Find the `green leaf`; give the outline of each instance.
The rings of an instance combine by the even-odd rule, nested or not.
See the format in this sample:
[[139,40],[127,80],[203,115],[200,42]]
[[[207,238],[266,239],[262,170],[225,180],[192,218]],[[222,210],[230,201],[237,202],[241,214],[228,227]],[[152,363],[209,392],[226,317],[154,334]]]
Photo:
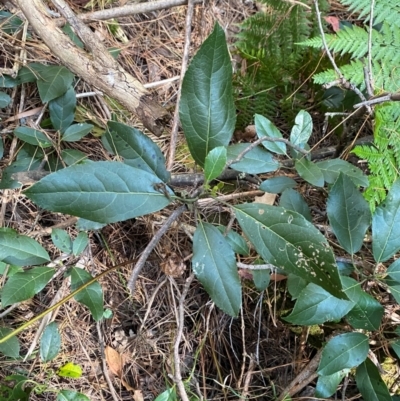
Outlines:
[[368,354],[369,349],[368,338],[367,336],[361,333],[352,333],[341,334],[331,339],[323,349],[321,359],[318,370],[319,375],[328,376],[347,368],[350,369],[355,367],[364,362]]
[[398,234],[398,228],[400,224],[400,178],[393,185],[389,192],[385,201],[376,210],[372,218],[372,243],[373,255],[376,262],[384,262],[394,255],[400,248],[400,237]]
[[10,104],[11,100],[11,98],[7,93],[3,92],[0,91],[0,108],[5,108]]
[[[397,302],[399,305],[400,303],[400,285],[388,285],[388,288],[390,292]],[[388,284],[387,281],[386,284]]]
[[0,228],[0,260],[6,263],[20,266],[35,265],[50,261],[50,257],[46,251],[38,242],[27,236],[19,235],[15,230],[8,228]]
[[360,329],[365,330],[374,331],[379,329],[384,312],[383,306],[373,297],[365,292],[360,290],[360,295],[354,308],[347,314],[346,318],[350,324],[354,329]]
[[252,270],[252,272],[254,284],[257,290],[261,292],[265,290],[268,286],[270,282],[271,277],[271,273],[268,269],[265,269],[261,270]]
[[[70,390],[61,390],[57,395],[57,401],[90,401],[90,398],[83,394],[82,393]],[[70,377],[72,376],[68,376],[66,377]]]
[[299,295],[293,310],[291,314],[283,319],[293,324],[312,326],[310,325],[321,324],[326,322],[339,320],[349,312],[353,308],[354,304],[353,302],[336,298],[319,286],[312,283],[310,283]]
[[276,194],[282,193],[285,189],[292,188],[293,188],[297,185],[296,181],[289,177],[283,176],[281,177],[277,177],[271,178],[261,183],[259,189],[266,192]]
[[3,307],[32,298],[32,297],[43,289],[53,276],[55,270],[47,267],[36,267],[13,275],[9,278],[3,288],[1,295],[1,302]]
[[227,146],[231,139],[235,127],[236,113],[232,92],[232,66],[224,31],[219,25],[215,24],[214,30],[204,42],[199,50],[192,60],[185,74],[182,85],[182,92],[180,104],[180,119],[190,152],[197,163],[203,167],[207,154],[213,149],[220,146]]
[[392,279],[400,283],[400,259],[398,259],[392,263],[389,267],[386,272],[389,276]]
[[304,148],[305,144],[307,144],[312,132],[313,126],[312,118],[308,112],[304,110],[300,110],[295,119],[295,124],[292,128],[290,136],[290,142],[294,145]]
[[39,68],[35,72],[39,73],[39,79],[37,80],[37,84],[39,92],[40,97],[43,103],[49,102],[63,95],[71,87],[74,76],[68,69],[62,66],[56,66],[52,65],[48,66],[43,66],[43,65]]
[[40,341],[40,357],[41,361],[47,362],[55,358],[59,352],[61,345],[61,337],[59,333],[57,323],[53,322],[48,324],[44,331]]
[[364,187],[368,187],[369,183],[368,178],[362,171],[362,170],[350,163],[344,160],[340,159],[334,159],[330,160],[327,160],[315,163],[322,172],[325,180],[328,184],[332,184],[338,179],[340,172],[347,176],[352,180],[355,185]]
[[110,121],[107,124],[108,128],[104,137],[103,143],[108,150],[112,153],[121,156],[125,159],[125,163],[131,166],[148,172],[157,175],[163,182],[169,182],[170,175],[165,166],[165,159],[160,149],[149,137],[138,130],[121,123]]
[[76,224],[76,228],[81,231],[98,230],[99,230],[105,226],[106,224],[95,222],[88,220],[80,218]]
[[23,27],[24,23],[25,22],[15,15],[9,12],[5,11],[0,11],[0,18],[1,30],[9,35],[13,35],[17,32]]
[[294,274],[289,274],[288,277],[287,282],[287,286],[290,296],[291,294],[292,300],[293,300],[297,299],[302,291],[305,289],[308,284],[307,280],[304,279]]
[[[73,215],[101,223],[108,223],[125,220],[157,211],[167,206],[171,202],[162,192],[155,189],[160,182],[157,177],[149,173],[118,162],[93,162],[88,164],[79,164],[60,170],[45,177],[25,191],[25,195],[43,208],[53,211]],[[166,186],[166,191],[172,195],[172,191]]]
[[357,252],[361,249],[366,231],[370,225],[371,219],[371,213],[368,203],[361,194],[351,179],[341,173],[330,191],[327,202],[327,213],[331,227],[340,244],[349,254],[353,254]]
[[81,366],[78,365],[71,362],[69,362],[64,365],[58,370],[57,375],[61,377],[78,378],[82,377],[82,370]]
[[216,178],[221,174],[225,167],[227,160],[227,151],[226,147],[221,146],[213,149],[209,152],[205,160],[205,164],[204,169],[206,182],[209,182]]
[[253,203],[235,206],[235,213],[239,223],[244,232],[264,261],[273,265],[287,272],[295,274],[322,287],[331,294],[341,299],[348,299],[343,291],[334,256],[332,251],[323,235],[310,223],[302,216],[295,212],[287,210],[281,207]]
[[71,166],[72,165],[77,164],[85,160],[88,156],[84,153],[78,150],[72,149],[63,149],[61,153],[61,157],[63,161],[67,166]]
[[397,340],[391,343],[391,345],[396,354],[398,359],[400,359],[400,339]]
[[200,221],[193,238],[193,253],[192,264],[194,273],[217,306],[226,313],[232,316],[237,316],[241,306],[241,286],[236,264],[235,256],[228,242],[218,229],[211,224]]
[[338,386],[342,380],[350,371],[350,369],[344,369],[340,371],[328,376],[319,376],[318,379],[315,392],[315,397],[320,398],[328,398],[334,394],[337,390]]
[[65,230],[54,228],[51,233],[51,237],[54,244],[59,250],[68,254],[72,253],[72,241],[69,235]]
[[69,87],[65,93],[59,97],[49,102],[49,106],[50,118],[54,129],[58,130],[63,134],[67,128],[71,125],[74,120],[75,115],[76,101],[76,95],[75,91],[73,87]]
[[[94,282],[87,287],[82,290],[73,298],[77,301],[88,307],[95,321],[98,321],[102,319],[104,309],[103,302],[103,294],[101,286],[98,282]],[[92,279],[92,276],[87,272],[80,268],[74,267],[69,270],[69,272],[71,275],[71,290],[74,291],[81,286]]]
[[4,154],[4,142],[3,138],[0,138],[0,159],[2,159]]
[[82,49],[84,48],[84,44],[83,43],[75,33],[72,29],[69,23],[66,23],[61,29],[74,43],[78,47]]
[[169,388],[162,393],[158,395],[154,401],[175,401],[177,400],[176,391],[174,387],[170,388]]
[[[278,138],[283,139],[282,135],[276,126],[267,118],[259,114],[255,114],[255,123],[256,131],[258,138],[268,137],[271,138]],[[282,142],[277,142],[263,141],[262,144],[266,149],[274,153],[279,154],[286,154],[286,144]]]
[[[244,172],[250,174],[255,174],[271,172],[275,171],[280,167],[279,162],[274,159],[271,153],[268,152],[259,147],[256,147],[250,151],[238,162],[231,165],[230,167],[238,171]],[[249,144],[242,143],[244,144],[238,144],[232,145],[227,148],[228,160],[230,161],[236,159],[242,151],[248,148]]]
[[295,161],[295,167],[300,176],[306,181],[315,186],[320,187],[324,187],[324,177],[322,172],[320,168],[313,162],[304,157]]
[[7,75],[4,75],[0,76],[0,87],[3,88],[13,88],[19,84],[18,79],[12,78],[11,76]]
[[312,222],[312,218],[308,204],[306,202],[300,193],[290,188],[284,190],[280,197],[279,204],[283,208],[294,211],[298,213],[308,220],[308,221]]
[[67,128],[62,136],[61,140],[67,142],[73,142],[78,141],[85,136],[92,130],[94,126],[90,124],[84,123],[77,123],[79,124],[74,124],[70,126]]
[[[18,358],[19,356],[20,351],[20,347],[18,339],[15,335],[14,337],[12,337],[8,340],[2,343],[0,343],[0,352],[6,356],[12,358]],[[13,330],[4,327],[0,327],[0,339],[10,334]],[[4,305],[1,306],[4,307]]]
[[356,371],[356,380],[357,386],[362,396],[365,401],[392,401],[392,398],[386,385],[381,376],[377,367],[373,363],[370,359],[366,359],[361,365],[359,365]]
[[87,246],[89,242],[87,234],[84,232],[80,232],[76,238],[73,242],[72,247],[72,253],[76,256],[80,255],[84,250]]
[[224,236],[234,252],[239,254],[241,255],[248,256],[250,252],[249,247],[246,241],[243,237],[233,230],[231,229],[225,236],[226,227],[221,225],[220,225],[216,227]]
[[45,134],[38,130],[32,128],[26,127],[19,127],[14,130],[14,135],[25,142],[35,146],[39,146],[45,148],[52,146],[52,142]]

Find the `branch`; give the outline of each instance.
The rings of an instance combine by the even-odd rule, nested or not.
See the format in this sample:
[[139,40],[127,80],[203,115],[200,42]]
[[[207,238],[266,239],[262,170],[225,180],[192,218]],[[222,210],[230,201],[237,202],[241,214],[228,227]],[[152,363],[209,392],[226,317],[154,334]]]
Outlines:
[[92,32],[78,19],[64,0],[52,0],[54,4],[75,30],[85,44],[88,52],[76,46],[69,37],[60,30],[53,19],[48,16],[43,0],[15,0],[21,10],[33,28],[49,48],[60,60],[62,64],[85,81],[119,102],[128,110],[137,115],[146,128],[159,137],[163,131],[163,121],[168,115],[167,111],[154,101],[142,84],[121,67],[113,58],[101,42],[96,40]]

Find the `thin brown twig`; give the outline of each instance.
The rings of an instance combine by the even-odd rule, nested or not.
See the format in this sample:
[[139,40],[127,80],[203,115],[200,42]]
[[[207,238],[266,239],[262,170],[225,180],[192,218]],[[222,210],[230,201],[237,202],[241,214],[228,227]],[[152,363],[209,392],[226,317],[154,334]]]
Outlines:
[[194,278],[194,273],[192,273],[187,279],[179,301],[178,312],[178,327],[175,341],[174,346],[174,359],[175,371],[174,380],[177,386],[180,396],[183,401],[189,401],[189,398],[186,392],[185,387],[183,383],[182,378],[180,366],[180,359],[179,348],[181,340],[183,334],[184,324],[184,303],[189,290],[191,284]]
[[169,150],[167,166],[168,171],[172,169],[174,162],[177,140],[179,125],[179,109],[181,94],[182,84],[185,73],[187,68],[189,57],[192,19],[195,1],[193,0],[189,0],[187,10],[186,16],[185,33],[185,40],[183,54],[182,58],[181,73],[181,79],[179,85],[175,109],[173,122],[171,132]]
[[145,263],[153,249],[157,245],[161,238],[166,232],[173,223],[186,209],[186,205],[182,205],[171,214],[165,222],[164,224],[154,236],[145,249],[139,259],[131,273],[128,282],[127,286],[132,295],[134,291],[137,279]]

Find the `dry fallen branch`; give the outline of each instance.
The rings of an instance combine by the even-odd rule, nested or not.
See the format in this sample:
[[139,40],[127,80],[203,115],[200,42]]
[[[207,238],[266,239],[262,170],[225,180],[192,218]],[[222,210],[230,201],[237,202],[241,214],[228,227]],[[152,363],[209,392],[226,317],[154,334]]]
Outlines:
[[68,5],[62,0],[53,0],[54,5],[75,30],[77,34],[84,43],[88,51],[83,50],[76,46],[68,36],[64,34],[53,19],[48,16],[46,8],[42,0],[14,0],[17,4],[33,28],[49,48],[52,53],[59,58],[62,64],[85,81],[119,102],[130,111],[137,115],[145,127],[158,136],[162,135],[164,119],[168,117],[167,111],[154,101],[143,85],[121,67],[113,58],[106,49],[95,37],[88,27],[78,19]]

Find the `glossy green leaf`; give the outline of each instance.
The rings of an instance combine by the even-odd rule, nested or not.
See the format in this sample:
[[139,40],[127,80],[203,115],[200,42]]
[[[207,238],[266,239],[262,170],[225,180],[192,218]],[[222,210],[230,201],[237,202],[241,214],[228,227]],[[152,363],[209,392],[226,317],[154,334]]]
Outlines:
[[371,212],[368,204],[351,179],[341,173],[330,191],[327,202],[327,213],[331,227],[340,244],[349,254],[353,254],[357,252],[361,249],[366,231],[370,225],[371,219]]
[[1,295],[1,303],[3,307],[32,298],[36,294],[42,290],[50,280],[54,274],[54,269],[46,267],[36,267],[13,275],[9,278],[3,288]]
[[19,84],[18,79],[12,78],[11,76],[7,75],[1,75],[0,78],[0,88],[13,88]]
[[0,159],[2,159],[4,154],[4,139],[2,138],[0,138]]
[[[257,147],[245,154],[245,155],[240,161],[231,165],[232,169],[250,174],[257,174],[271,172],[275,171],[280,167],[279,162],[273,158],[272,154],[259,147]],[[249,144],[242,143],[244,144],[238,144],[232,145],[227,148],[228,160],[230,161],[236,159],[242,151],[248,148]]]
[[331,339],[323,349],[318,370],[319,375],[328,376],[347,368],[350,369],[358,366],[365,361],[369,350],[368,337],[361,333],[347,333],[338,335]]
[[68,254],[72,253],[72,241],[69,235],[65,230],[54,228],[51,233],[51,237],[54,244],[59,250]]
[[400,303],[400,284],[398,285],[393,285],[392,283],[388,283],[386,279],[385,281],[388,286],[388,289],[397,302],[399,305]]
[[383,306],[373,297],[367,293],[361,290],[360,296],[356,304],[352,310],[347,314],[346,319],[354,329],[360,329],[365,330],[374,331],[379,329],[384,312]]
[[304,157],[295,161],[295,167],[300,176],[306,181],[315,186],[320,187],[324,187],[324,177],[322,172],[320,168],[313,162]]
[[313,125],[312,119],[309,113],[304,110],[300,110],[295,119],[295,124],[292,128],[290,136],[290,142],[294,145],[304,148],[304,146],[308,141],[312,133]]
[[[255,114],[255,123],[256,131],[258,138],[263,138],[265,137],[283,139],[282,135],[276,126],[267,118],[259,114]],[[273,142],[265,140],[261,143],[266,149],[274,153],[279,154],[286,154],[286,144],[282,142]]]
[[194,273],[217,306],[226,313],[232,316],[237,316],[241,306],[241,285],[236,265],[236,261],[234,253],[226,239],[217,228],[210,224],[206,223],[200,221],[193,238],[193,253],[192,264]]
[[[90,398],[83,394],[79,392],[70,390],[61,390],[57,395],[57,401],[90,401]],[[66,376],[69,377],[71,376]]]
[[[25,191],[25,195],[31,199],[41,207],[53,211],[73,215],[101,223],[108,223],[125,220],[157,211],[168,205],[170,201],[163,192],[157,189],[157,184],[161,183],[157,177],[145,171],[134,168],[122,163],[114,162],[94,162],[87,164],[78,164],[48,175]],[[165,186],[166,191],[172,195],[172,191]]]
[[310,326],[317,324],[322,324],[326,322],[339,320],[349,312],[354,306],[353,302],[337,298],[332,295],[319,286],[312,283],[310,283],[299,295],[293,310],[291,314],[283,319],[293,324]]
[[80,232],[73,242],[72,247],[72,253],[76,256],[80,255],[84,250],[87,246],[89,242],[87,234],[84,232]]
[[232,69],[231,60],[226,42],[225,34],[222,28],[216,24],[212,33],[204,42],[199,50],[192,60],[185,74],[182,85],[182,92],[180,104],[180,119],[190,152],[197,163],[203,167],[207,154],[213,149],[220,146],[227,146],[231,139],[235,127],[236,113],[232,92]]
[[373,363],[370,359],[366,359],[356,370],[356,380],[357,386],[362,396],[365,401],[392,401],[392,398],[386,385],[381,376],[377,367]]
[[45,134],[38,130],[32,128],[26,127],[19,127],[14,130],[14,135],[23,141],[32,145],[39,146],[45,148],[52,146],[52,142]]
[[315,392],[315,397],[320,398],[328,398],[335,394],[337,390],[338,386],[342,380],[350,371],[350,369],[345,369],[328,376],[319,376],[318,379]]
[[34,156],[33,157],[29,156],[30,157],[21,158],[15,161],[5,168],[2,173],[2,179],[0,183],[0,189],[13,189],[18,188],[22,186],[18,181],[12,178],[12,174],[19,172],[32,171],[38,169],[41,163],[40,159]]
[[158,395],[154,401],[176,401],[177,399],[176,391],[174,387],[170,388],[169,388],[162,393]]
[[40,77],[40,72],[41,70],[46,68],[47,66],[43,64],[37,63],[30,63],[27,65],[22,67],[18,72],[17,79],[19,84],[36,82]]
[[53,322],[48,324],[44,331],[40,341],[40,357],[41,361],[47,362],[52,360],[58,355],[61,345],[61,337],[59,333],[57,323]]
[[217,228],[224,236],[234,252],[239,254],[241,255],[248,256],[250,252],[250,251],[249,247],[245,239],[239,234],[233,230],[232,229],[225,235],[226,226],[217,226]]
[[398,359],[400,359],[400,339],[394,341],[389,345],[391,345],[396,354]]
[[38,72],[39,76],[37,83],[38,88],[40,97],[43,103],[49,102],[61,96],[71,87],[74,76],[68,69],[62,66],[48,65],[50,66],[42,66],[34,72]]
[[302,216],[295,212],[287,210],[281,207],[253,203],[235,206],[235,213],[239,223],[245,234],[265,262],[270,263],[286,272],[293,273],[320,286],[333,295],[341,299],[347,299],[343,291],[333,253],[326,240],[318,230]]
[[69,362],[64,365],[58,370],[57,375],[61,377],[78,378],[82,377],[82,370],[81,366],[78,365],[71,362]]
[[80,48],[82,49],[84,48],[84,44],[83,43],[75,33],[72,29],[69,23],[66,23],[61,29],[73,42],[76,45]]
[[63,161],[67,166],[71,166],[72,165],[77,164],[85,160],[88,156],[84,153],[78,150],[72,149],[63,149],[61,153],[61,157]]
[[290,188],[284,190],[280,197],[279,204],[283,208],[294,211],[298,213],[311,222],[312,218],[309,207],[302,195],[298,192]]
[[289,177],[283,176],[281,177],[274,177],[262,182],[260,185],[259,189],[266,192],[276,194],[282,193],[285,189],[292,188],[293,188],[297,185],[296,181]]
[[[16,336],[12,337],[8,340],[2,343],[0,343],[0,353],[1,353],[8,357],[13,358],[18,358],[19,356],[20,350],[20,346],[18,338]],[[0,327],[0,339],[10,334],[13,330],[5,327]],[[4,305],[1,306],[4,307]]]
[[205,164],[204,168],[205,178],[206,182],[209,182],[216,178],[221,174],[225,167],[227,160],[227,151],[226,147],[221,146],[211,150],[207,156],[205,160]]
[[1,30],[9,35],[13,35],[21,29],[22,29],[23,25],[24,25],[24,21],[22,20],[14,14],[11,13],[3,10],[1,11],[0,12],[0,28]]
[[265,290],[268,286],[270,282],[271,277],[271,273],[269,270],[265,269],[261,270],[255,270],[257,269],[253,270],[252,271],[252,272],[254,284],[257,290],[261,292]]
[[398,228],[400,225],[400,178],[393,185],[389,192],[385,201],[376,210],[372,218],[372,243],[373,255],[376,262],[384,262],[400,250],[400,237],[398,233]]
[[98,230],[99,230],[105,226],[106,224],[95,222],[85,219],[80,218],[76,224],[76,228],[81,231]]
[[0,260],[6,263],[20,266],[35,265],[50,261],[50,257],[44,248],[36,241],[30,237],[18,234],[15,230],[8,228],[0,228]]
[[[101,286],[98,282],[94,282],[87,287],[82,290],[73,298],[77,301],[88,307],[95,321],[98,321],[102,319],[104,309],[103,302],[103,294]],[[69,270],[71,277],[71,290],[74,291],[81,286],[93,278],[88,272],[80,268],[74,267]]]
[[362,170],[350,163],[344,160],[340,159],[333,159],[317,162],[316,164],[320,169],[323,173],[324,179],[328,184],[333,184],[338,178],[340,173],[344,174],[352,180],[355,185],[364,187],[368,187],[369,183],[368,178],[362,171]]
[[165,159],[160,149],[149,137],[138,130],[121,123],[110,121],[107,123],[108,129],[104,137],[103,143],[110,152],[125,158],[125,163],[131,166],[154,174],[160,178],[163,182],[169,182],[170,175],[165,166]]
[[48,107],[49,107],[50,117],[54,130],[55,129],[63,133],[72,123],[74,121],[76,104],[76,94],[74,88],[70,87],[64,94],[57,98],[50,101]]
[[11,100],[11,98],[7,93],[3,92],[0,91],[0,108],[5,108],[10,104]]
[[29,401],[30,397],[30,393],[32,392],[33,388],[30,384],[28,379],[25,375],[14,374],[13,375],[7,376],[5,380],[13,383],[12,391],[7,401],[16,401],[14,400],[23,401]]
[[90,133],[94,126],[90,124],[84,123],[80,123],[78,124],[74,124],[70,126],[67,128],[62,136],[61,140],[67,142],[73,142],[78,141],[89,133]]
[[392,263],[389,267],[386,272],[389,276],[392,279],[400,283],[400,259],[398,259]]
[[292,300],[293,300],[297,299],[302,291],[306,288],[308,284],[307,280],[304,279],[294,274],[289,274],[288,277],[287,282],[287,286],[290,296],[291,294]]

